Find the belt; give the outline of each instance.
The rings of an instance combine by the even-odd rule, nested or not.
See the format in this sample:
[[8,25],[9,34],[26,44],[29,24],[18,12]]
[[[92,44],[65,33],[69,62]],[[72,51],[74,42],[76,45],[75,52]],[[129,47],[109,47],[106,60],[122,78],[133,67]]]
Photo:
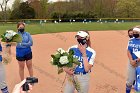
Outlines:
[[85,75],[89,72],[74,72],[75,75]]

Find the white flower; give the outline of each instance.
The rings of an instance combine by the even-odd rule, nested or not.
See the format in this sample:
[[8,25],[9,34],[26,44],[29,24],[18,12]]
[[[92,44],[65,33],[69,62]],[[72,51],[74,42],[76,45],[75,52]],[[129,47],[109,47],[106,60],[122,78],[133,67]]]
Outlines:
[[61,48],[57,48],[59,49],[56,51],[58,51],[62,54],[66,52],[66,51]]
[[12,30],[7,30],[6,33],[8,33],[12,35],[13,36],[15,36],[17,33]]
[[69,61],[68,62],[68,57],[66,56],[62,56],[61,58],[60,56],[59,62],[63,65],[68,63]]
[[11,38],[12,40],[13,35],[9,33],[6,33],[5,36],[5,38],[10,40]]
[[5,38],[11,40],[13,36],[15,36],[17,33],[12,30],[7,30],[5,36]]

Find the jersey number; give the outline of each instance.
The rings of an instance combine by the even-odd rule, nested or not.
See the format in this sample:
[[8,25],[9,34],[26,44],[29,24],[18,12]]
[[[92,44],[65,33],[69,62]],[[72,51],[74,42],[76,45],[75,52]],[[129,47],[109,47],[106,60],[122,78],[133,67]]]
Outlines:
[[138,49],[133,49],[133,52],[138,52]]
[[83,64],[84,63],[80,62],[79,68],[83,68]]

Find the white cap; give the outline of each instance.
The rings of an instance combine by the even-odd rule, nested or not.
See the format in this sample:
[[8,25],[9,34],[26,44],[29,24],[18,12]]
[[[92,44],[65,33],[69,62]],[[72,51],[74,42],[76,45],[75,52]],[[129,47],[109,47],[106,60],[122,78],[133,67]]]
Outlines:
[[140,32],[140,28],[133,28],[133,32],[134,31]]
[[78,31],[76,35],[77,36],[83,37],[84,38],[89,37],[89,34],[84,31]]

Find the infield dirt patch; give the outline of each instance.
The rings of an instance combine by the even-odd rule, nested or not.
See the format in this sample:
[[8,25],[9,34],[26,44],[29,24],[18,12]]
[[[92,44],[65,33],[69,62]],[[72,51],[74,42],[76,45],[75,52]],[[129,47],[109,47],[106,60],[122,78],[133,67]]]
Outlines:
[[[127,31],[92,31],[90,32],[92,47],[96,52],[97,53],[95,63],[91,73],[90,84],[90,88],[89,93],[125,93],[125,86],[127,69],[127,65],[128,61],[126,53],[127,43],[128,42]],[[33,37],[34,44],[32,48],[33,52],[33,60],[34,76],[39,78],[39,83],[35,85],[31,93],[61,93],[61,86],[65,76],[65,74],[57,75],[57,69],[53,66],[50,63],[51,57],[49,56],[55,52],[57,48],[63,48],[67,50],[69,47],[76,44],[75,36],[76,32],[65,32],[63,33],[57,33],[43,34],[35,35],[31,36]],[[20,81],[18,73],[18,66],[17,62],[15,58],[15,47],[12,47],[13,59],[13,60],[10,64],[6,66],[7,82],[11,92],[14,86],[14,85]],[[25,71],[25,76],[29,76],[28,75],[27,67]]]

